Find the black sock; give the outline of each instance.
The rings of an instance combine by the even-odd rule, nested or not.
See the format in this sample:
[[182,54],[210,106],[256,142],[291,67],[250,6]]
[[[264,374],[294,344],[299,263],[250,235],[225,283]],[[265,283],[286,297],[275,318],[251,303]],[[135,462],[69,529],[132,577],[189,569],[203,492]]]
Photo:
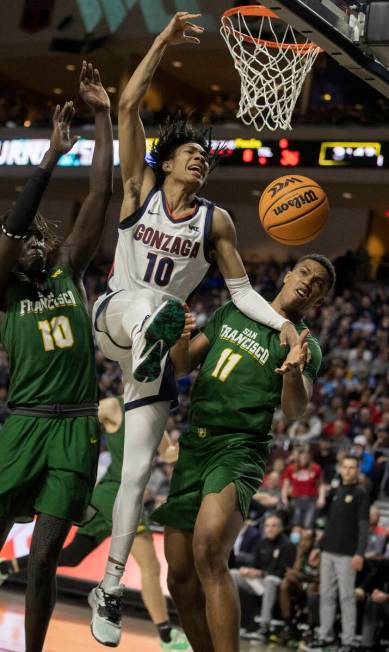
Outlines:
[[14,569],[12,565],[11,561],[5,560],[1,562],[0,563],[0,573],[7,575],[14,573]]
[[169,643],[171,640],[171,629],[172,629],[171,625],[169,621],[166,621],[159,624],[156,624],[156,628],[157,628],[160,639],[165,643]]

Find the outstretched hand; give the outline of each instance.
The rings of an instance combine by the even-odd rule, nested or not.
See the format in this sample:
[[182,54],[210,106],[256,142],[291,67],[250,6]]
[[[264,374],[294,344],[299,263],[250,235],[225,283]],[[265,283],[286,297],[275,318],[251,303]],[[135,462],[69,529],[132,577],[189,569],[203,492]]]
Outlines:
[[83,60],[80,75],[79,95],[84,102],[94,111],[106,111],[110,109],[110,100],[108,95],[101,82],[99,71],[97,68],[93,68],[92,64]]
[[186,12],[177,12],[165,29],[161,32],[160,37],[166,44],[171,45],[183,43],[188,43],[199,44],[200,42],[199,38],[184,33],[188,30],[200,34],[204,33],[204,28],[189,21],[200,17],[201,13],[193,14]]
[[275,369],[276,373],[283,376],[287,374],[294,376],[300,375],[302,372],[306,363],[309,362],[311,356],[306,339],[309,333],[309,329],[304,329],[298,337],[298,343],[292,346],[285,360],[280,368]]
[[50,141],[50,147],[57,153],[62,155],[68,153],[72,148],[75,143],[79,140],[79,136],[72,136],[70,132],[70,125],[75,113],[75,110],[72,101],[67,101],[62,108],[58,105],[56,106],[52,120],[53,128]]

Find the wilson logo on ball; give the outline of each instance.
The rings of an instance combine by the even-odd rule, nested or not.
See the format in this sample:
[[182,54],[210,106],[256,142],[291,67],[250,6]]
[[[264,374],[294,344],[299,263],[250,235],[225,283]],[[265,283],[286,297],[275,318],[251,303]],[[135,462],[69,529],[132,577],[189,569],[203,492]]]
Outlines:
[[297,183],[301,183],[301,179],[296,177],[290,177],[285,180],[285,181],[277,183],[272,187],[270,188],[271,198],[272,198],[282,190],[288,187],[289,185]]
[[272,210],[275,215],[280,215],[291,207],[297,208],[301,208],[305,204],[309,204],[313,202],[318,200],[318,196],[316,194],[313,190],[309,190],[302,194],[290,199],[286,202],[284,202]]

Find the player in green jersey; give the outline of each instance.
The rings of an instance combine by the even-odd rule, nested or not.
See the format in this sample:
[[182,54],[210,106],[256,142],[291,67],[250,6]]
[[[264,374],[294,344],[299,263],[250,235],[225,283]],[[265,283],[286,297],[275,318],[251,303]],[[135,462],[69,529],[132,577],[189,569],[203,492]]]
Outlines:
[[262,479],[271,442],[269,433],[274,409],[280,404],[287,418],[294,419],[302,415],[311,396],[313,384],[321,363],[321,351],[318,343],[309,333],[301,319],[311,307],[320,303],[333,285],[335,274],[330,261],[322,256],[314,254],[303,258],[285,276],[282,288],[271,305],[276,311],[292,321],[300,334],[298,344],[288,352],[280,343],[276,332],[246,317],[229,301],[217,311],[202,332],[189,342],[183,337],[170,352],[177,373],[187,373],[200,364],[200,371],[192,391],[188,431],[181,436],[179,459],[174,471],[168,501],[152,513],[152,518],[165,525],[165,552],[169,567],[168,584],[177,606],[183,627],[195,652],[237,652],[239,648],[239,602],[228,568],[228,559],[234,542],[248,513],[250,500]]
[[[124,446],[124,413],[122,398],[108,397],[99,402],[98,418],[104,429],[106,445],[110,454],[110,463],[103,476],[95,486],[90,502],[97,511],[92,520],[79,528],[70,544],[63,548],[58,558],[58,567],[76,567],[106,539],[112,535],[112,512],[115,499],[120,485]],[[138,527],[131,553],[139,567],[141,576],[141,590],[143,601],[157,630],[162,650],[189,650],[190,646],[183,632],[173,627],[169,620],[166,601],[160,582],[160,567],[147,517],[145,513]],[[0,560],[0,586],[11,574],[26,570],[30,556],[28,555],[8,560]],[[158,449],[159,455],[165,463],[174,464],[178,457],[178,443],[173,444],[166,431]]]
[[8,354],[10,363],[9,403],[11,413],[0,433],[0,550],[13,523],[18,520],[30,520],[37,514],[28,567],[25,628],[27,652],[41,652],[55,600],[55,575],[58,556],[72,522],[82,522],[94,485],[98,453],[99,427],[97,416],[98,391],[94,361],[94,348],[82,277],[97,248],[104,226],[107,205],[112,191],[113,142],[109,98],[101,83],[98,70],[83,61],[80,78],[80,96],[93,111],[95,119],[96,141],[91,170],[89,192],[74,223],[71,233],[62,245],[57,247],[48,223],[36,212],[52,172],[61,155],[69,151],[77,139],[70,136],[70,123],[74,113],[72,101],[55,109],[50,147],[9,213],[2,222],[0,240],[0,304],[1,316],[0,339]]

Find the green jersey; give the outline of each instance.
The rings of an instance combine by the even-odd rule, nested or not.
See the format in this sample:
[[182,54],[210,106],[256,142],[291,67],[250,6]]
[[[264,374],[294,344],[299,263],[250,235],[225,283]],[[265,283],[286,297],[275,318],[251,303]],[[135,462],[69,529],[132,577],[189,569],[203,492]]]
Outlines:
[[94,348],[90,319],[80,292],[67,269],[61,265],[55,265],[49,269],[47,280],[39,285],[13,275],[7,295],[7,309],[0,327],[0,339],[9,356],[10,368],[10,384],[8,401],[11,405],[64,404],[76,404],[98,400],[98,389],[95,369]]
[[124,444],[125,424],[123,398],[118,398],[122,411],[123,416],[122,421],[117,431],[113,433],[105,433],[105,439],[108,450],[111,456],[111,462],[106,472],[103,477],[102,481],[116,481],[120,484],[121,478],[122,466],[123,462]]
[[[281,403],[282,377],[274,372],[279,367],[287,356],[287,349],[279,344],[279,333],[248,318],[237,309],[232,302],[228,302],[216,311],[203,330],[211,345],[199,373],[192,392],[189,416],[190,422],[194,427],[227,428],[236,432],[249,431],[267,434],[271,426],[274,409]],[[319,344],[315,338],[308,336],[307,341],[311,354],[311,359],[302,372],[313,382],[317,375],[321,362],[321,352]],[[301,322],[295,327],[300,333],[306,326]]]

